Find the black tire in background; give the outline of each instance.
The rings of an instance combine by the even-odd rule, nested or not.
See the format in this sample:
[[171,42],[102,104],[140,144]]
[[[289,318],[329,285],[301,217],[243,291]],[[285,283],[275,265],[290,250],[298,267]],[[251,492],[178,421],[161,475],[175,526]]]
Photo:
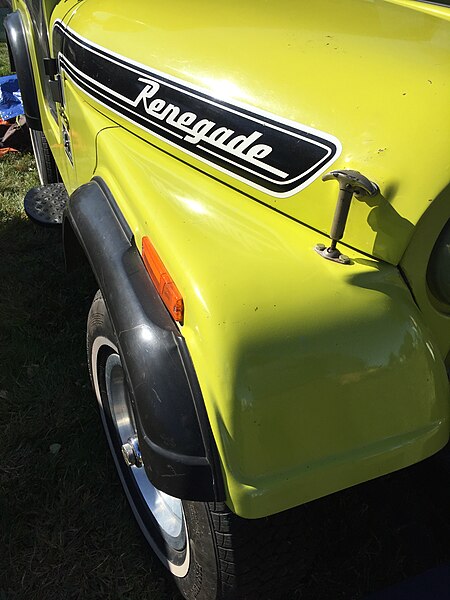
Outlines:
[[116,337],[100,290],[94,298],[88,317],[87,330],[88,363],[93,386],[96,393],[107,438],[126,496],[143,534],[161,561],[172,574],[183,596],[189,600],[267,600],[290,597],[289,590],[299,586],[307,568],[306,559],[310,562],[312,557],[311,547],[307,542],[308,532],[305,515],[306,507],[301,507],[261,519],[249,520],[238,517],[223,503],[179,501],[182,514],[183,530],[175,539],[160,527],[146,500],[145,486],[151,485],[148,481],[143,487],[123,459],[121,447],[123,442],[115,416],[114,401],[110,379],[111,363],[116,369],[114,377],[116,382],[123,377],[127,406],[133,411],[127,391],[126,376],[120,375],[121,359]]
[[30,135],[38,173],[41,185],[56,183],[61,181],[56,163],[51,152],[51,149],[43,132],[41,131],[30,129]]

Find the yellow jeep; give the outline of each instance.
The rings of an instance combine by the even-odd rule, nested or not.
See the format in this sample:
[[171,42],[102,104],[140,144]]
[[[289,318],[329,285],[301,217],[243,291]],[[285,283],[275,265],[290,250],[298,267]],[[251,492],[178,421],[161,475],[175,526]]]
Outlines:
[[304,503],[418,462],[444,447],[449,437],[450,299],[450,174],[449,165],[450,97],[450,9],[447,3],[402,0],[287,2],[166,2],[102,0],[15,0],[5,25],[12,61],[18,76],[42,185],[27,195],[26,210],[37,221],[62,224],[67,267],[87,261],[100,287],[88,317],[88,356],[92,381],[109,444],[126,494],[143,533],[187,599],[286,598],[286,590],[301,574],[300,556],[309,554],[298,528]]

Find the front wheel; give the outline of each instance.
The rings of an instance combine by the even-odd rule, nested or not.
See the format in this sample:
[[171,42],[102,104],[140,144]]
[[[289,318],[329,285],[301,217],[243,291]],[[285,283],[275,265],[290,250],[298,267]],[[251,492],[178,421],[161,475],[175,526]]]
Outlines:
[[142,462],[134,415],[120,352],[102,293],[97,292],[89,313],[87,329],[88,363],[108,442],[128,501],[144,536],[158,557],[174,577],[181,592],[189,600],[214,600],[286,598],[287,591],[299,583],[305,569],[304,541],[301,526],[303,509],[296,509],[263,519],[245,520],[232,513],[224,503],[213,503],[186,501],[174,498],[154,487],[147,477]]

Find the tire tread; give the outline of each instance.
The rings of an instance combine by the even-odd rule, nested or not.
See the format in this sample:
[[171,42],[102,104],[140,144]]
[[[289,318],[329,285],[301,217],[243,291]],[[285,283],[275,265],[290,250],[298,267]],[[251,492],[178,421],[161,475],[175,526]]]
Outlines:
[[304,506],[265,518],[252,520],[243,519],[234,514],[224,503],[209,503],[210,514],[217,548],[219,575],[221,582],[219,600],[250,600],[257,599],[272,600],[289,597],[289,590],[298,585],[306,570],[303,539]]
[[57,183],[61,180],[56,163],[47,140],[43,132],[41,131],[34,130],[30,133],[34,138],[34,149],[36,164],[38,163],[38,156],[35,154],[38,153],[41,160],[42,176],[44,185],[55,183]]

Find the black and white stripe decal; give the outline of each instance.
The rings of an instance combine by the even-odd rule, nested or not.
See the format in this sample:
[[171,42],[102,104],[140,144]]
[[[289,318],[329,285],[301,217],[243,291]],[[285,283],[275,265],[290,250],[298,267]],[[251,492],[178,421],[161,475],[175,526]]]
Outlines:
[[57,20],[54,26],[54,44],[58,49],[59,66],[77,86],[96,101],[155,136],[229,175],[273,196],[287,197],[306,187],[340,155],[341,143],[333,136],[239,103],[226,102],[194,86],[118,55],[87,40]]

